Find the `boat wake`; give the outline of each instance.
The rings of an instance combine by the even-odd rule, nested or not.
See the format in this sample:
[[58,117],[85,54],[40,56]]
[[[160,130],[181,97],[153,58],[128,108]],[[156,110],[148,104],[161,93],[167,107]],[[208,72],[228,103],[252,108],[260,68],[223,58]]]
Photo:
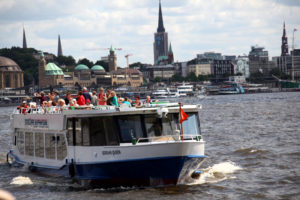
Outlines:
[[32,185],[33,183],[29,177],[19,176],[14,178],[13,178],[11,182],[9,183],[12,185]]
[[241,167],[230,161],[226,161],[228,162],[223,162],[218,164],[214,164],[214,165],[205,169],[201,169],[202,173],[198,178],[192,178],[192,176],[191,175],[186,177],[185,179],[180,182],[183,183],[187,185],[195,185],[209,183],[215,183],[229,179],[233,179],[236,178],[233,174],[237,171],[242,169]]

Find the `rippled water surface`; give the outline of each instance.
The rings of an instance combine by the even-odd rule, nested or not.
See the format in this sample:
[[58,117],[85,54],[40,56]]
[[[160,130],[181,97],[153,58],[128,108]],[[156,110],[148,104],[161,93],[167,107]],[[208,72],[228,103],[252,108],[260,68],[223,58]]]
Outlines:
[[[14,107],[0,108],[0,187],[9,191],[18,199],[151,199],[269,199],[300,199],[300,92],[294,93],[280,93],[215,96],[210,96],[199,102],[204,106],[201,113],[202,134],[206,142],[206,153],[208,158],[203,166],[204,173],[198,180],[190,179],[185,180],[185,185],[169,187],[151,188],[130,188],[96,189],[87,190],[74,183],[70,179],[48,177],[36,175],[29,172],[24,168],[18,169],[10,168],[4,164],[10,143],[10,124],[9,117]],[[186,99],[184,103],[197,103],[198,99]]]

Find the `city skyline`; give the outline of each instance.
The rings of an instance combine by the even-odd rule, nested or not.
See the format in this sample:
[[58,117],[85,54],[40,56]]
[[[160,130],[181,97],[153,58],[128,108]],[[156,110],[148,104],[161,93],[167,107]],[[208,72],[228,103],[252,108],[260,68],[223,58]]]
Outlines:
[[[156,31],[158,23],[158,1],[149,0],[143,1],[132,0],[124,1],[117,0],[107,1],[88,0],[84,1],[76,0],[70,6],[69,1],[41,1],[37,2],[31,1],[0,1],[0,25],[1,29],[0,38],[1,43],[0,48],[9,48],[13,46],[22,47],[23,23],[26,33],[27,47],[31,47],[57,55],[57,35],[61,35],[63,55],[71,55],[76,59],[85,58],[94,61],[108,55],[108,51],[87,51],[83,49],[112,47],[122,48],[122,51],[116,52],[118,57],[118,66],[125,67],[126,63],[125,54],[134,54],[130,58],[130,63],[139,62],[153,64],[153,35]],[[256,45],[263,46],[269,53],[269,58],[281,55],[281,42],[283,22],[285,21],[289,52],[292,46],[292,34],[294,28],[299,29],[295,33],[295,48],[300,48],[300,1],[287,0],[241,1],[179,1],[163,0],[161,2],[163,11],[164,25],[169,36],[169,40],[172,44],[175,61],[186,61],[195,58],[197,54],[210,51],[218,52],[227,55],[239,55],[248,54],[252,46]]]

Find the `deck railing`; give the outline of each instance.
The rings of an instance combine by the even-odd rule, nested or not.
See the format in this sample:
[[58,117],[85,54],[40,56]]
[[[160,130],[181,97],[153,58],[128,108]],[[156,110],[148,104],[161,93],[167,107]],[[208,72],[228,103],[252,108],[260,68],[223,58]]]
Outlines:
[[202,140],[202,136],[200,135],[182,135],[184,136],[178,135],[164,135],[166,136],[161,136],[151,137],[143,138],[133,139],[132,142],[133,145],[144,142],[150,143],[167,142],[182,141],[188,140],[195,141],[200,141]]

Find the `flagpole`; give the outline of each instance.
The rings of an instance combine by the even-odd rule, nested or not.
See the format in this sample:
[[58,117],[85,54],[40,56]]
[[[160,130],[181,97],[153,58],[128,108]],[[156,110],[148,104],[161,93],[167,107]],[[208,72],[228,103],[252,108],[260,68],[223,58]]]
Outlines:
[[180,119],[179,119],[181,127],[180,136],[181,134],[181,140],[183,141],[184,140],[183,133],[183,125],[182,124],[183,122],[181,118],[182,116],[181,112],[181,108],[182,102],[179,102],[179,107],[180,105],[179,111]]

